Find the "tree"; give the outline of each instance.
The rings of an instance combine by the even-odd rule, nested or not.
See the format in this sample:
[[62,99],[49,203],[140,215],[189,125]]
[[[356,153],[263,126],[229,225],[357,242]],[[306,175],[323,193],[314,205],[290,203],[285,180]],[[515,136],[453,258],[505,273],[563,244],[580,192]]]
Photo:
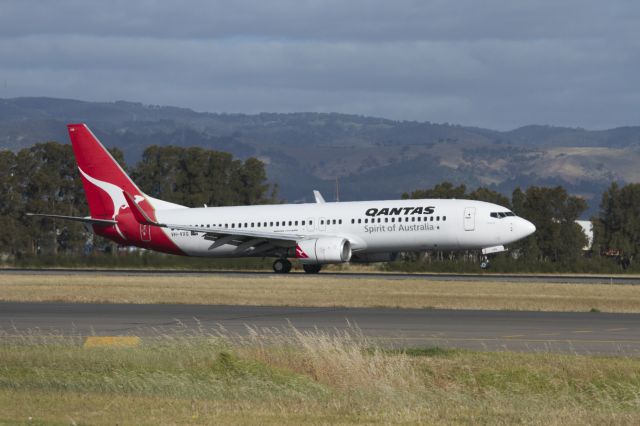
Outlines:
[[17,160],[16,156],[12,151],[0,151],[0,246],[5,254],[10,254],[14,255],[27,246],[28,239],[24,225],[18,219],[21,213],[24,209],[24,203],[19,191],[19,184],[17,172]]
[[525,256],[531,257],[536,256],[539,260],[569,263],[574,262],[582,253],[582,249],[586,243],[586,238],[581,228],[575,222],[587,208],[587,204],[582,198],[569,195],[564,188],[560,186],[553,188],[533,186],[529,188],[523,193],[519,188],[515,190],[512,199],[515,214],[533,222],[537,229],[535,234],[522,242],[520,246],[523,250]]
[[24,236],[23,240],[14,244],[14,250],[33,252],[45,251],[56,254],[59,250],[72,250],[78,247],[86,237],[85,229],[81,224],[44,218],[26,218],[23,212],[49,212],[66,215],[78,216],[86,213],[84,194],[73,154],[71,145],[65,145],[54,142],[46,142],[19,151],[15,158],[12,189],[15,205],[19,205],[19,210],[10,214],[16,222],[17,231],[11,230]]
[[274,193],[268,194],[272,185],[268,185],[264,164],[255,158],[250,158],[245,161],[237,160],[230,154],[196,147],[186,148],[171,146],[151,146],[144,151],[142,160],[133,172],[133,178],[145,192],[154,197],[188,206],[216,206],[257,204],[274,201]]
[[467,189],[465,185],[454,186],[451,182],[446,181],[436,185],[432,188],[412,191],[410,194],[405,192],[402,196],[403,199],[423,199],[428,198],[445,199],[449,198],[462,199],[468,199],[488,202],[507,207],[511,204],[509,198],[498,192],[485,187],[479,187],[470,193],[466,193]]
[[468,198],[474,200],[483,201],[499,205],[504,207],[511,208],[511,203],[509,198],[498,192],[484,187],[478,187],[478,188],[469,194],[468,193]]
[[627,184],[621,188],[615,181],[603,194],[600,206],[600,215],[596,233],[594,238],[603,251],[615,252],[630,258],[637,256],[640,250],[640,184]]
[[416,190],[410,193],[410,194],[406,192],[402,194],[402,199],[426,199],[430,198],[439,199],[456,198],[461,199],[466,197],[466,186],[462,184],[456,187],[450,182],[446,181],[436,185],[430,189]]

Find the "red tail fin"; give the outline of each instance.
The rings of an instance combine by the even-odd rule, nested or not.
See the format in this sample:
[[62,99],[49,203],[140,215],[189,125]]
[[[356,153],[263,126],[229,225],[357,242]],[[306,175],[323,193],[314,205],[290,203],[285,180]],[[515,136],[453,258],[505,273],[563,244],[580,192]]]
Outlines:
[[68,129],[79,170],[82,180],[90,212],[92,218],[115,219],[120,209],[128,206],[122,190],[134,196],[143,194],[138,188],[111,155],[97,139],[85,124],[68,124]]
[[[150,202],[133,182],[111,155],[98,140],[85,124],[69,124],[68,129],[92,218],[117,221],[113,226],[93,225],[94,232],[122,244],[133,245],[174,254],[184,254],[161,228],[154,226],[156,218],[154,209]],[[140,214],[146,220],[139,223],[134,214]],[[156,200],[155,201],[177,207],[179,206]],[[129,202],[137,210],[132,212]],[[126,191],[129,201],[125,196]]]

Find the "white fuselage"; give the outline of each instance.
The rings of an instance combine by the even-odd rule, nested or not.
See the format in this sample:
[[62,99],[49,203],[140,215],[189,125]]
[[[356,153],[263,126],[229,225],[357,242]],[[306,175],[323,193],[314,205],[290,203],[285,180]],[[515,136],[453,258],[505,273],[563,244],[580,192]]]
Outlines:
[[[403,200],[267,205],[157,210],[158,222],[207,229],[212,228],[301,235],[310,238],[341,237],[349,240],[354,253],[367,254],[436,249],[450,250],[465,249],[480,249],[509,244],[527,236],[535,231],[535,226],[528,221],[514,215],[506,208],[493,204],[479,201],[448,199]],[[187,255],[221,257],[237,255],[237,245],[225,244],[211,248],[211,242],[204,239],[200,233],[173,229],[164,229],[167,235]]]

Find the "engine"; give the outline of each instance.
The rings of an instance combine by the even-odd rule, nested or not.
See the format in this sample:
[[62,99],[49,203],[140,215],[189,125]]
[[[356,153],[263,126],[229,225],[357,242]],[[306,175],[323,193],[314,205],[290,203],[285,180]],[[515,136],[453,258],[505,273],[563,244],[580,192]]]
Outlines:
[[303,264],[318,264],[339,263],[348,262],[351,258],[351,244],[347,239],[336,237],[326,237],[328,238],[308,239],[300,241],[296,247],[295,257]]

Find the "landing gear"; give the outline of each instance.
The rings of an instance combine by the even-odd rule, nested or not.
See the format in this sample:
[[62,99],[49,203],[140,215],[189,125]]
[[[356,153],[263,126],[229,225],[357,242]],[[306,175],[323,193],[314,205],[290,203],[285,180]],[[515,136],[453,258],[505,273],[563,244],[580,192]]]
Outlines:
[[285,258],[281,259],[277,259],[273,264],[273,269],[275,273],[288,273],[291,271],[292,265],[290,261],[289,261]]
[[306,274],[316,274],[320,272],[321,268],[322,265],[318,264],[303,264],[303,268]]
[[486,256],[482,256],[480,264],[481,269],[485,270],[489,268],[490,264],[490,262],[488,256],[484,255]]

